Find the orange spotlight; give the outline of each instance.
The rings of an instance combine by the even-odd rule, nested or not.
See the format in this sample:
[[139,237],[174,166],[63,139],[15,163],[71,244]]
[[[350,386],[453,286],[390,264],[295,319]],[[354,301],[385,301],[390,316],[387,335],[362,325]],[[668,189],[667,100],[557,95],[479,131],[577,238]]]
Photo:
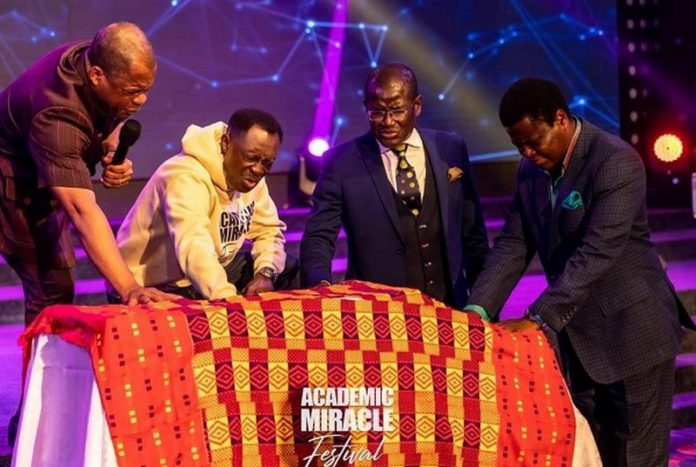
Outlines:
[[655,154],[660,161],[670,163],[678,160],[683,154],[684,145],[680,137],[671,133],[665,133],[656,138],[653,148]]

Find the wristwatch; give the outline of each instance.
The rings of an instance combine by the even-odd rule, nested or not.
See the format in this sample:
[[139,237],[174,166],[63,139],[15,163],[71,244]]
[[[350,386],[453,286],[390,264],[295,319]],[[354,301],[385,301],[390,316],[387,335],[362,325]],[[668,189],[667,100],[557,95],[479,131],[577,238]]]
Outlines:
[[532,312],[528,309],[524,311],[524,314],[525,318],[537,324],[541,330],[545,330],[548,328],[548,324],[544,321],[542,317],[537,314]]
[[268,279],[272,282],[274,282],[277,277],[277,273],[273,268],[269,267],[261,267],[256,273]]

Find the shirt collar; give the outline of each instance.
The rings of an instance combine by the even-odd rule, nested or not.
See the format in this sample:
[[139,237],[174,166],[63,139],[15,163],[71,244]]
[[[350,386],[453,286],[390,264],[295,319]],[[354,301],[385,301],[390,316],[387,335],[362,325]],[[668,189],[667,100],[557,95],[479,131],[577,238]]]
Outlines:
[[[574,116],[571,116],[575,124],[575,129],[569,145],[567,149],[561,165],[560,174],[557,175],[559,180],[565,173],[570,163],[571,158],[579,137],[581,130],[582,124],[580,119]],[[546,171],[549,175],[553,176],[555,170],[550,171]]]
[[[410,135],[404,142],[410,146],[418,148],[422,148],[423,144],[422,139],[416,128],[414,128]],[[378,141],[377,142],[380,150],[380,154],[390,153],[391,149],[384,146]]]

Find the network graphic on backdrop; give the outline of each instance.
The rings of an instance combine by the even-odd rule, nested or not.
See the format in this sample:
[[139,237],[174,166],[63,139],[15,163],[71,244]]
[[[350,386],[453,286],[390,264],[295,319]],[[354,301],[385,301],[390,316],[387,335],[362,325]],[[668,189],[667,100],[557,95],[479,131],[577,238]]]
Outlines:
[[[416,0],[395,5],[358,0],[347,2],[347,22],[333,23],[334,7],[342,2],[296,1],[171,0],[158,5],[130,0],[119,2],[86,2],[85,9],[43,1],[24,2],[9,0],[5,11],[0,10],[0,87],[8,83],[44,52],[64,41],[88,37],[101,25],[117,19],[135,20],[148,32],[156,48],[160,65],[156,85],[140,116],[145,129],[137,150],[151,155],[136,166],[146,174],[179,149],[178,139],[187,125],[226,119],[232,109],[247,104],[265,108],[278,116],[287,133],[278,170],[292,166],[296,150],[303,145],[312,126],[330,48],[340,50],[340,70],[332,95],[330,144],[346,140],[367,130],[362,107],[362,84],[370,69],[386,61],[404,61],[416,68],[426,105],[421,121],[424,125],[457,131],[465,135],[474,158],[507,156],[513,153],[497,122],[496,109],[500,93],[514,78],[537,73],[563,83],[574,111],[615,132],[618,127],[615,58],[615,12],[599,0],[557,3],[512,0],[443,2],[434,0]],[[332,30],[343,28],[342,41],[333,41]],[[521,68],[519,55],[527,58]]]

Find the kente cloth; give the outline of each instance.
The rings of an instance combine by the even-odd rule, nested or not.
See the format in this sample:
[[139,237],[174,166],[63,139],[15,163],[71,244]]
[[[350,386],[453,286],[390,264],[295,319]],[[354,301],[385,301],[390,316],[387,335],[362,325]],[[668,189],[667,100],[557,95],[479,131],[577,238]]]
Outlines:
[[[188,301],[133,307],[92,307],[56,306],[48,308],[23,337],[26,343],[36,334],[55,332],[90,350],[120,465],[161,465],[143,460],[165,459],[166,465],[258,466],[353,465],[397,466],[448,465],[522,465],[571,466],[576,424],[572,403],[553,354],[541,331],[512,334],[481,320],[477,315],[454,310],[414,290],[348,280],[338,285],[217,301]],[[394,394],[390,402],[361,401],[347,405],[344,401],[305,401],[307,389],[388,388]],[[349,422],[349,413],[371,414],[371,427]],[[318,419],[339,422],[302,426],[315,413]],[[153,425],[159,435],[160,445],[152,441]]]
[[[301,392],[303,388],[385,387],[394,388],[393,414],[396,426],[393,431],[350,431],[350,453],[382,454],[375,460],[365,460],[355,465],[571,465],[575,424],[572,404],[552,351],[541,332],[510,334],[484,322],[476,315],[453,310],[413,289],[395,288],[351,280],[339,285],[294,292],[265,294],[261,298],[212,303],[186,313],[194,344],[193,367],[205,416],[211,459],[214,465],[305,465],[321,433],[301,431]],[[351,460],[339,455],[342,442],[331,438],[320,449],[334,465],[349,465]]]
[[136,467],[175,466],[207,466],[209,462],[197,390],[191,365],[193,348],[185,316],[174,303],[168,302],[143,306],[124,306],[120,305],[88,306],[56,305],[44,309],[18,340],[24,349],[24,366],[26,371],[33,338],[41,334],[56,334],[66,341],[86,349],[90,354],[95,376],[114,448],[116,458],[120,466]]

